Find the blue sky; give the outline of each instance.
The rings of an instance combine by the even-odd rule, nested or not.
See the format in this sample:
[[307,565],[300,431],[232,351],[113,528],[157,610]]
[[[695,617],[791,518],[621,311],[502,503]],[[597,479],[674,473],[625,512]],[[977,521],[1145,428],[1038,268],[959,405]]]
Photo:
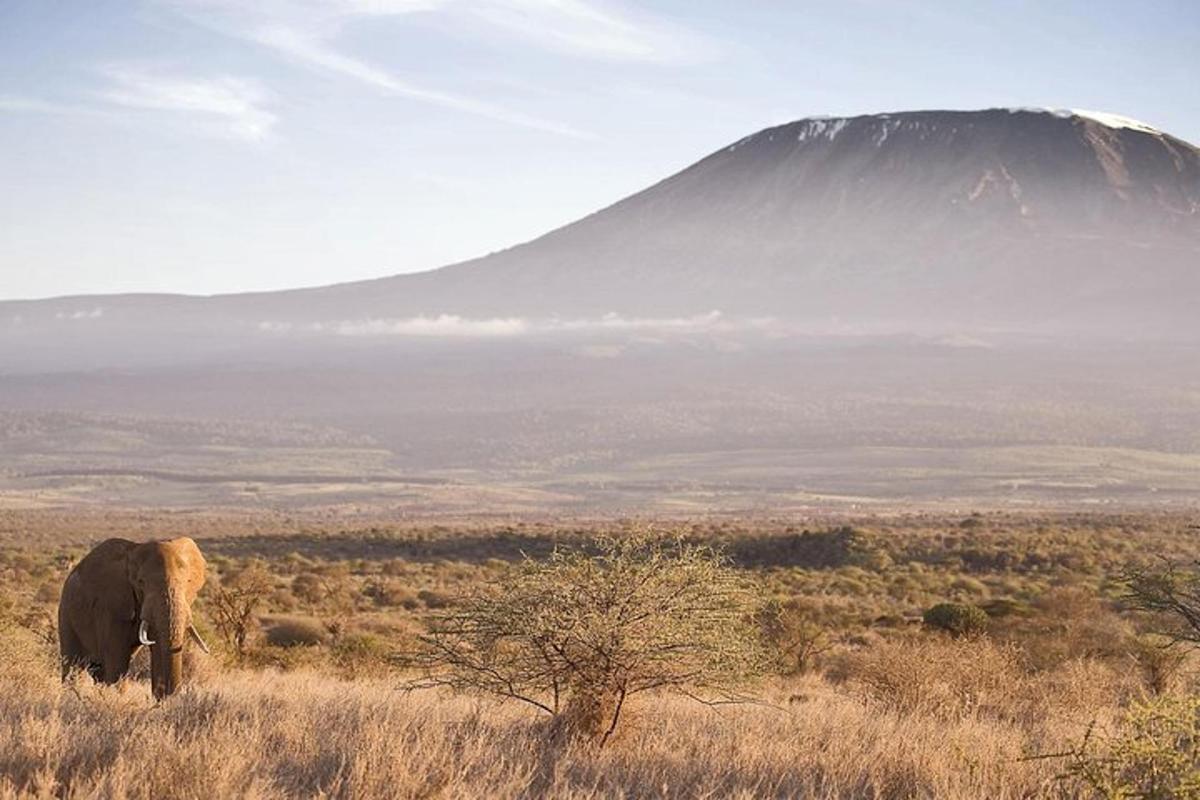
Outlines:
[[1123,113],[1200,144],[1200,2],[1175,2],[920,2],[877,0],[827,2],[530,0],[0,0],[0,299],[133,290],[209,293],[314,285],[432,268],[518,243],[622,198],[755,129],[804,116],[914,109],[1013,106],[1074,107]]

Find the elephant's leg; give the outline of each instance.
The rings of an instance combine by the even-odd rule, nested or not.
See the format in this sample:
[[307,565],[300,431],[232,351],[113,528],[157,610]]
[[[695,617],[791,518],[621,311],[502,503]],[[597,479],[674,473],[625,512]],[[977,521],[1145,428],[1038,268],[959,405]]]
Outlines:
[[105,638],[102,650],[102,674],[100,680],[107,684],[115,683],[127,673],[135,647],[132,632],[128,625],[114,624]]
[[91,672],[91,663],[78,637],[70,625],[60,621],[59,630],[60,658],[62,679],[66,680],[72,670],[84,668]]
[[132,649],[115,645],[106,650],[103,660],[103,673],[100,679],[107,684],[114,684],[127,674],[133,653]]

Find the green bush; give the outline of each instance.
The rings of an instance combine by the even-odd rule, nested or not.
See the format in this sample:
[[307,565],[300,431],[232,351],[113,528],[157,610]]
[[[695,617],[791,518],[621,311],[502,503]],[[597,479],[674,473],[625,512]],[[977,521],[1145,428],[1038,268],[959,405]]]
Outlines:
[[1114,736],[1093,738],[1091,731],[1081,745],[1071,753],[1066,777],[1075,781],[1094,798],[1141,798],[1145,800],[1200,800],[1200,697],[1161,697],[1132,706]]
[[331,649],[332,660],[342,677],[352,680],[363,678],[379,677],[387,673],[391,667],[392,650],[386,643],[374,635],[363,633],[353,633],[343,636]]
[[981,635],[986,631],[989,617],[983,609],[973,605],[954,603],[940,603],[926,610],[923,615],[923,622],[928,628],[943,631],[957,637],[969,637]]

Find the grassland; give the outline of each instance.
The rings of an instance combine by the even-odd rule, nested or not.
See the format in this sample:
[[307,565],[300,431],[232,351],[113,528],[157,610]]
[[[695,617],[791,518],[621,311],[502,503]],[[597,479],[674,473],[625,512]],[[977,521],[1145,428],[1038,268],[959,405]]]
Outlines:
[[[519,558],[544,558],[556,545],[588,548],[598,534],[623,535],[636,523],[607,519],[400,520],[353,512],[185,512],[27,509],[0,512],[0,649],[0,797],[782,797],[993,798],[1105,796],[1079,767],[1084,741],[1099,763],[1129,734],[1129,715],[1145,703],[1183,702],[1200,692],[1192,655],[1158,647],[1160,621],[1134,614],[1121,603],[1123,570],[1164,557],[1183,563],[1200,557],[1200,534],[1187,514],[999,513],[712,517],[655,522],[691,540],[719,546],[790,624],[764,632],[774,657],[767,675],[746,690],[754,701],[710,708],[677,696],[651,695],[634,707],[621,735],[604,747],[557,738],[544,716],[520,704],[432,688],[411,689],[406,657],[429,622],[474,588],[501,579]],[[156,706],[140,676],[115,687],[57,681],[50,616],[64,572],[91,542],[115,534],[139,538],[191,535],[209,557],[212,588],[252,568],[269,575],[247,653],[237,656],[212,627],[206,595],[196,604],[199,624],[216,646],[213,658],[190,654],[191,679],[182,694]],[[988,612],[984,635],[960,640],[921,625],[922,612],[941,601],[976,606]]]

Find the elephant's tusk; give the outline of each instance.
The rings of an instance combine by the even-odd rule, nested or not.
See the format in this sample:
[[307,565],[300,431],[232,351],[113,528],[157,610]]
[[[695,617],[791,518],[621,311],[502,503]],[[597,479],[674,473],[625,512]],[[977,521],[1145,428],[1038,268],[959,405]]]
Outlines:
[[190,624],[188,629],[190,635],[205,654],[210,654],[211,652],[209,648],[200,635],[193,624]]
[[147,646],[155,645],[154,641],[149,639],[147,632],[147,622],[143,619],[140,623],[138,631],[138,637],[140,644]]

